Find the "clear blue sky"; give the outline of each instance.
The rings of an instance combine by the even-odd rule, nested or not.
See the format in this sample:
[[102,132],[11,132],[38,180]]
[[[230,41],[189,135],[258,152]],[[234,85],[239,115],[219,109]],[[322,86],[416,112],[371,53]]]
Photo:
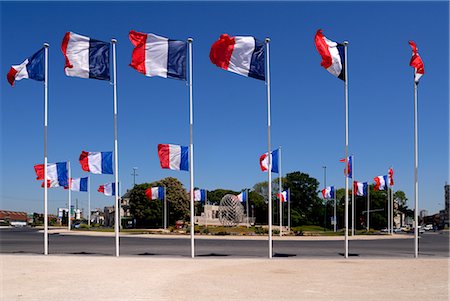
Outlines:
[[[254,36],[259,39],[271,37],[272,145],[283,149],[282,172],[303,171],[323,182],[323,165],[327,166],[327,184],[344,187],[343,164],[338,162],[344,155],[344,84],[320,66],[320,57],[315,49],[314,36],[317,29],[322,28],[326,37],[339,42],[348,39],[350,121],[349,150],[355,157],[356,180],[372,182],[375,176],[386,174],[391,164],[395,171],[395,189],[406,191],[409,206],[413,208],[413,71],[409,64],[411,54],[408,39],[416,42],[425,65],[425,73],[419,87],[419,183],[420,209],[428,209],[431,214],[444,206],[444,183],[448,180],[449,159],[449,2],[283,2],[134,2],[45,2],[39,3],[1,2],[1,68],[4,77],[1,81],[1,209],[43,212],[43,193],[32,166],[43,161],[43,82],[21,80],[11,89],[5,78],[11,65],[18,64],[42,47],[43,42],[49,42],[49,133],[48,150],[49,162],[72,161],[73,177],[90,175],[81,170],[78,158],[81,151],[113,151],[113,87],[105,81],[68,77],[63,73],[64,59],[60,47],[65,31],[71,31],[103,41],[117,38],[118,93],[119,175],[123,190],[132,186],[132,167],[138,167],[137,183],[154,181],[169,176],[176,177],[189,188],[189,173],[160,169],[156,148],[158,143],[189,144],[189,115],[188,88],[183,81],[146,77],[129,67],[132,49],[127,33],[132,29],[182,40],[194,37],[194,157],[195,186],[208,189],[224,188],[236,190],[252,187],[255,183],[267,180],[267,175],[259,170],[259,156],[267,150],[267,122],[266,91],[264,82],[221,70],[208,61],[210,46],[223,33]],[[92,175],[92,208],[113,204],[113,198],[103,196],[96,191],[98,185],[114,181],[112,176]],[[56,188],[49,190],[49,212],[54,213],[67,202],[67,191]],[[87,193],[73,193],[73,201],[78,198],[80,207],[87,208]]]

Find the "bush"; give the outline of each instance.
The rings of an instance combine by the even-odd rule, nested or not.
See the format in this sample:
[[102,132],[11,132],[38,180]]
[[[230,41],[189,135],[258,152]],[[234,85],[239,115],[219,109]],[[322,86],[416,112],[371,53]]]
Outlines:
[[83,229],[88,229],[91,227],[87,224],[80,224],[80,227],[78,228]]
[[268,234],[268,229],[267,229],[260,227],[255,227],[255,234],[261,235]]

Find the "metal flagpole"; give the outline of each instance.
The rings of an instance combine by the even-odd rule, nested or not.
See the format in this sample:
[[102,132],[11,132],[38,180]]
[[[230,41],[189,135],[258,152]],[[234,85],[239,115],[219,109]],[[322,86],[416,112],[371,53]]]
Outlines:
[[394,232],[394,225],[395,227],[394,222],[394,197],[393,188],[391,188],[391,234],[395,233]]
[[164,211],[163,209],[164,213],[164,229],[167,229],[167,207],[166,192],[166,188],[164,185]]
[[354,174],[355,167],[354,169],[355,164],[354,160],[354,156],[352,154],[352,201],[351,199],[352,205],[352,228],[351,235],[354,236],[355,234],[355,191],[354,182],[355,184],[354,178],[355,180],[355,172]]
[[334,193],[334,232],[338,231],[337,230],[337,226],[336,213],[336,190]]
[[48,52],[49,44],[44,42],[45,64],[44,71],[45,75],[44,84],[44,255],[48,255],[48,202],[47,171],[47,142],[48,138],[47,134],[48,120]]
[[189,37],[187,40],[189,48],[189,101],[190,107],[190,135],[189,156],[190,156],[189,160],[190,164],[189,171],[190,169],[190,196],[191,218],[191,257],[193,258],[195,257],[194,240],[194,198],[194,187],[193,164],[193,113],[192,90],[192,75],[193,77],[192,68],[192,45],[193,39]]
[[282,221],[283,217],[282,210],[282,197],[281,199],[282,191],[282,178],[281,159],[281,146],[279,146],[279,151],[278,155],[279,163],[279,208],[280,206],[279,211],[280,215],[279,220],[280,218],[280,224],[279,235],[282,236]]
[[370,186],[368,183],[367,188],[367,231],[371,230],[370,229],[370,224],[369,220],[370,216]]
[[389,235],[391,231],[390,229],[391,225],[390,224],[390,215],[391,217],[390,208],[390,191],[388,183],[386,183],[387,185],[387,217],[388,215],[387,222],[387,227],[388,233]]
[[204,209],[205,213],[204,211],[205,217],[205,228],[207,228],[207,216],[206,205],[208,204],[207,195],[207,191],[205,188],[205,211]]
[[247,221],[247,228],[251,227],[250,226],[249,217],[249,198],[248,189],[246,189],[246,205]]
[[68,202],[69,206],[68,223],[68,229],[70,232],[71,228],[71,218],[70,220],[71,214],[71,181],[70,183],[71,175],[71,170],[70,161],[67,162],[68,170]]
[[91,215],[90,198],[90,177],[88,177],[88,223],[89,227],[91,223]]
[[268,209],[269,237],[269,258],[272,259],[272,179],[271,175],[272,169],[271,141],[270,129],[271,123],[271,114],[270,91],[270,63],[269,54],[270,46],[269,48],[270,38],[267,37],[265,40],[266,48],[266,56],[267,54],[266,61],[267,64],[266,69],[266,78],[267,100],[267,110],[268,142],[268,155],[269,153],[268,160]]
[[114,160],[115,190],[115,237],[116,253],[116,257],[120,256],[119,255],[119,226],[120,222],[119,217],[120,206],[119,201],[119,195],[118,190],[119,192],[118,175],[118,148],[117,125],[117,88],[116,57],[116,47],[117,39],[111,39],[113,54],[113,70],[114,78],[113,82],[114,114]]
[[348,258],[348,189],[349,191],[348,182],[348,126],[348,80],[347,57],[347,53],[348,41],[344,41],[344,57],[345,63],[344,61],[345,69],[345,147],[346,169],[345,194],[345,258]]
[[291,199],[290,192],[290,188],[288,188],[288,227],[289,231],[291,230],[290,217],[290,209],[291,205],[290,207]]
[[418,193],[418,119],[418,97],[417,84],[414,80],[414,193],[415,207],[414,211],[415,231],[414,229],[415,237],[415,250],[414,255],[415,253],[415,258],[418,258],[418,213],[419,196]]

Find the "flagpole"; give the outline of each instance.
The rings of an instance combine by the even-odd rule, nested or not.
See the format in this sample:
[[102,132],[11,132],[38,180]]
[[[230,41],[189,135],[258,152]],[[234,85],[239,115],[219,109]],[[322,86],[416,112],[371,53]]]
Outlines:
[[288,188],[288,223],[289,233],[291,229],[290,216],[290,207],[291,199],[290,192],[290,188]]
[[354,182],[355,176],[355,172],[354,174],[355,167],[354,169],[355,164],[354,159],[354,155],[352,155],[352,171],[351,169],[352,175],[352,201],[351,199],[352,205],[352,230],[351,235],[354,236],[355,234],[355,195],[355,189],[354,185],[355,181]]
[[281,155],[281,146],[279,146],[279,151],[278,155],[279,163],[279,205],[280,209],[279,207],[280,218],[279,216],[280,222],[280,227],[279,232],[280,238],[282,235],[282,218],[283,220],[282,211],[282,197],[281,199],[282,191],[282,177],[281,160],[282,156]]
[[88,226],[90,226],[91,222],[91,215],[90,194],[90,177],[88,177]]
[[192,69],[192,45],[193,39],[189,38],[187,39],[189,50],[189,90],[190,124],[190,146],[189,150],[190,160],[189,159],[190,165],[190,196],[191,218],[191,249],[191,257],[193,258],[195,257],[194,232],[195,228],[194,227],[194,191],[193,160],[193,112],[192,89],[192,74],[193,76]]
[[116,251],[115,253],[116,257],[119,257],[119,226],[120,222],[119,217],[120,206],[119,202],[118,171],[118,152],[117,117],[117,88],[116,57],[116,47],[117,39],[111,39],[113,54],[113,72],[114,78],[113,82],[114,114],[114,157],[115,193],[115,241]]
[[391,234],[395,233],[394,232],[394,197],[393,188],[391,188],[391,220],[392,230]]
[[367,231],[370,231],[370,225],[369,221],[370,215],[370,186],[368,183],[367,188]]
[[246,189],[246,205],[247,221],[247,228],[251,227],[250,226],[249,217],[249,196],[248,189]]
[[390,209],[390,192],[389,185],[390,184],[386,183],[387,189],[387,216],[388,214],[387,222],[387,226],[388,234],[390,234],[390,216],[391,216]]
[[47,153],[47,145],[48,137],[47,133],[48,123],[48,52],[49,44],[44,42],[45,64],[44,71],[45,75],[44,84],[44,255],[48,255],[48,203],[47,172],[47,166],[48,162]]
[[348,41],[344,41],[344,57],[345,63],[344,61],[345,69],[345,147],[346,169],[345,194],[345,258],[348,258],[348,189],[349,191],[348,182],[348,126],[348,78],[347,57],[347,53]]
[[334,193],[334,232],[338,231],[337,230],[336,212],[336,190]]
[[273,258],[272,257],[272,198],[272,179],[271,175],[272,169],[271,141],[271,135],[270,131],[271,123],[271,113],[270,90],[270,63],[269,54],[270,46],[269,48],[270,38],[267,37],[265,40],[266,48],[266,55],[267,53],[266,62],[267,63],[266,70],[266,80],[267,102],[267,110],[268,142],[268,202],[268,212],[269,234],[269,259]]
[[207,191],[205,188],[205,213],[204,211],[205,217],[205,228],[207,228],[207,216],[206,205],[208,204],[207,197]]
[[71,168],[70,161],[67,162],[68,170],[68,202],[69,206],[68,223],[68,229],[70,232],[71,228],[71,218],[70,220],[71,214],[70,215],[71,209],[71,173]]
[[166,192],[166,188],[164,185],[164,211],[163,209],[164,213],[164,229],[167,229],[167,207]]
[[418,187],[418,115],[418,97],[417,84],[414,80],[414,194],[415,206],[414,211],[415,231],[414,229],[415,236],[415,240],[414,247],[415,245],[414,256],[416,258],[418,258],[418,248],[419,250],[418,241],[418,208],[419,204]]

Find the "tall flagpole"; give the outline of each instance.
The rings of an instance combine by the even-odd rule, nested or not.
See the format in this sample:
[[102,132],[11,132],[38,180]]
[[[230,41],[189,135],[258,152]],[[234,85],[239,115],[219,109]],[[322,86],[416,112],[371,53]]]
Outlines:
[[190,140],[189,151],[190,161],[189,159],[190,167],[189,166],[190,174],[190,196],[191,218],[191,249],[191,257],[193,258],[195,257],[194,240],[194,197],[194,191],[193,160],[193,112],[192,89],[192,75],[193,77],[192,68],[192,45],[193,39],[189,37],[187,40],[189,48],[189,91],[190,125]]
[[44,84],[44,255],[48,255],[48,203],[47,172],[47,166],[48,162],[47,153],[47,142],[48,138],[47,134],[48,122],[48,52],[49,44],[44,42],[45,64],[44,71],[45,75]]
[[344,57],[345,63],[344,61],[345,69],[345,147],[346,169],[345,194],[345,258],[348,258],[348,193],[349,189],[348,184],[349,186],[348,175],[348,78],[347,57],[347,53],[348,41],[344,41]]
[[370,215],[370,186],[368,183],[367,188],[367,231],[371,230],[370,229],[370,219],[369,221]]
[[388,215],[387,222],[387,233],[389,234],[391,233],[391,229],[390,216],[391,216],[390,209],[390,192],[389,183],[386,183],[387,189],[387,217]]
[[282,177],[281,160],[282,156],[281,155],[281,146],[279,146],[278,160],[279,162],[279,206],[280,218],[279,216],[280,222],[280,224],[279,235],[282,236],[282,222],[283,218],[282,209],[282,197],[281,199],[282,191]]
[[270,133],[271,121],[271,113],[270,90],[270,67],[269,48],[270,38],[267,37],[265,40],[266,48],[266,56],[267,54],[266,61],[267,64],[266,69],[266,78],[267,100],[267,110],[268,142],[268,209],[269,237],[269,259],[273,258],[272,257],[272,216],[272,179],[271,175],[272,171],[272,165],[271,142],[271,137]]
[[167,229],[167,207],[166,192],[166,188],[164,185],[164,211],[163,209],[164,213],[164,229]]
[[70,220],[71,214],[71,179],[71,168],[70,161],[67,162],[68,170],[68,204],[69,208],[68,221],[68,229],[70,232],[71,228],[71,218]]
[[91,223],[91,215],[90,194],[90,177],[88,177],[88,223],[89,227]]
[[119,226],[120,222],[119,215],[120,207],[119,200],[118,165],[118,148],[117,125],[117,88],[116,57],[116,47],[117,39],[111,39],[113,54],[113,70],[114,78],[113,82],[114,106],[114,157],[115,193],[115,235],[116,257],[120,256],[119,255]]
[[418,97],[417,84],[418,83],[414,82],[414,196],[415,204],[414,213],[415,229],[414,231],[415,235],[415,240],[414,247],[415,245],[414,256],[416,258],[418,258],[418,248],[419,250],[418,241],[418,209],[419,203],[418,188],[418,124],[417,120],[418,110]]
[[289,233],[291,229],[290,214],[290,209],[291,205],[290,207],[291,199],[290,192],[290,188],[288,188],[288,225]]
[[354,236],[355,234],[355,191],[354,182],[355,184],[354,178],[355,180],[355,175],[354,171],[355,171],[354,165],[355,167],[354,156],[352,155],[352,194],[352,200],[351,198],[352,206],[352,228],[351,235]]
[[391,188],[391,227],[392,225],[391,230],[391,234],[395,233],[394,232],[394,225],[395,227],[394,222],[394,197],[393,188]]
[[334,193],[334,232],[338,231],[337,230],[337,226],[336,213],[336,190]]
[[246,189],[246,205],[247,221],[247,228],[251,227],[250,226],[249,217],[249,196],[248,189]]

